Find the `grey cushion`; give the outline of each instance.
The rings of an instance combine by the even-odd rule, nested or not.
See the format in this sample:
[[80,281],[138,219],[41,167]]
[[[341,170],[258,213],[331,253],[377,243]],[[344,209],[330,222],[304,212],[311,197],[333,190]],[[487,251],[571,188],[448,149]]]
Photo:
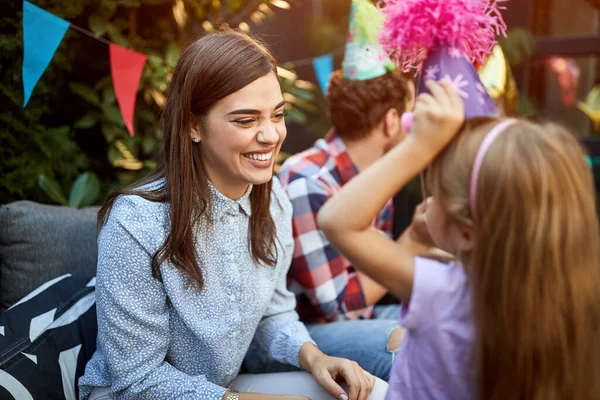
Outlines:
[[0,307],[6,309],[48,280],[69,273],[89,279],[95,275],[97,256],[96,231],[96,218],[99,207],[94,207],[78,210],[60,206],[46,205],[28,201],[20,201],[0,206]]

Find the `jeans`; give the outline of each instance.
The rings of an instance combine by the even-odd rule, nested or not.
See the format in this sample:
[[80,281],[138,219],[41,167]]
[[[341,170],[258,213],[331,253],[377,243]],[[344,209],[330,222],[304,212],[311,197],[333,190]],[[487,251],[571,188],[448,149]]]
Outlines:
[[[306,325],[311,336],[321,351],[330,356],[345,358],[356,362],[364,369],[373,375],[385,381],[389,380],[394,357],[397,349],[391,352],[388,348],[388,339],[393,330],[398,327],[399,305],[375,306],[375,319],[332,322]],[[292,366],[271,359],[263,348],[253,341],[243,363],[248,373],[265,373],[293,371],[298,369]]]

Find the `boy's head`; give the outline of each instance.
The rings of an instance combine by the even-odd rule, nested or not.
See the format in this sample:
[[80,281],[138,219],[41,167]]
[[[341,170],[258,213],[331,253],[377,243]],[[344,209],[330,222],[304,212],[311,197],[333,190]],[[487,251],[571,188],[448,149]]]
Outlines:
[[334,127],[341,138],[348,141],[352,141],[366,138],[375,131],[380,131],[397,142],[403,137],[404,133],[400,125],[400,116],[407,110],[411,110],[414,102],[415,89],[412,80],[398,69],[376,78],[365,80],[350,80],[345,78],[341,69],[332,73],[326,98],[328,103],[328,112]]

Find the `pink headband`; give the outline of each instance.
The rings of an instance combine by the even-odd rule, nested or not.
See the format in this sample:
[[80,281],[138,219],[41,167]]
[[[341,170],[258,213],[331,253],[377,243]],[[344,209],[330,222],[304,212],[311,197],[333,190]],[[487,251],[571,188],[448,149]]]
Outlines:
[[505,131],[505,129],[511,125],[515,124],[518,121],[514,119],[507,119],[494,126],[486,135],[479,148],[474,161],[470,183],[470,206],[473,219],[475,219],[476,211],[476,203],[475,205],[477,190],[477,184],[479,172],[484,158],[490,147],[498,136]]

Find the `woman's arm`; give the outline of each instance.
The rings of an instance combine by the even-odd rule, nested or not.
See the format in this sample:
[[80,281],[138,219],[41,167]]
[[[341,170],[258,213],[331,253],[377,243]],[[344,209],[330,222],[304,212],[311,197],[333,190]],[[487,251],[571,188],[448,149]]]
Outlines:
[[227,389],[208,381],[204,375],[188,375],[165,361],[169,343],[169,313],[167,305],[167,297],[161,282],[153,278],[150,265],[153,248],[161,243],[152,243],[162,228],[155,217],[140,207],[141,199],[128,196],[116,200],[107,222],[100,234],[98,242],[99,253],[96,290],[98,322],[98,346],[102,351],[112,382],[112,393],[118,399],[134,399],[163,398],[221,400]]
[[[296,304],[295,297],[286,287],[287,268],[282,270],[278,278],[278,283],[270,304],[266,311],[265,315],[258,327],[255,336],[261,346],[267,350],[273,359],[299,367],[310,372],[321,386],[337,399],[344,399],[343,395],[347,395],[346,399],[355,400],[365,400],[373,388],[374,380],[367,376],[357,364],[348,360],[327,356],[318,349],[310,337],[304,324],[300,321],[295,309]],[[351,389],[348,394],[336,383],[336,379],[343,379]],[[240,395],[240,400],[254,400],[253,398]]]
[[[290,267],[289,263],[285,265],[278,265],[275,289],[270,302],[256,331],[255,337],[258,342],[269,354],[275,360],[302,368],[311,373],[317,382],[336,399],[365,400],[374,387],[375,379],[369,376],[355,363],[348,360],[327,356],[316,347],[305,326],[299,319],[296,309],[296,299],[294,294],[287,289],[287,275]],[[288,245],[292,242],[291,231],[292,204],[279,185],[278,180],[273,183],[273,191],[283,210],[283,215],[278,222],[278,227],[285,231],[283,224],[288,224],[289,232]],[[344,380],[349,386],[350,390],[348,394],[336,383],[336,379]],[[284,244],[287,238],[283,238]]]
[[371,222],[388,199],[392,197],[432,161],[435,156],[442,151],[459,129],[464,119],[464,108],[461,99],[447,83],[440,84],[429,82],[427,84],[432,94],[421,94],[417,99],[414,114],[413,132],[402,142],[383,157],[349,182],[321,208],[318,217],[319,226],[325,233],[329,239],[355,266],[389,289],[391,293],[404,300],[408,300],[411,294],[414,271],[414,253],[407,248],[413,246],[410,240],[398,244],[371,228]]

